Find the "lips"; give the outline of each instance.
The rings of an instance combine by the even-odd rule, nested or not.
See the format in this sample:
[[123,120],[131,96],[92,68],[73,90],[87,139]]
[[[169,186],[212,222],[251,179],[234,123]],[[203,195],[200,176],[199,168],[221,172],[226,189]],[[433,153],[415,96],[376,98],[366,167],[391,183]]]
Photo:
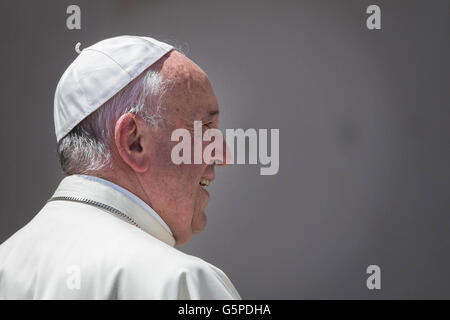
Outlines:
[[202,187],[208,187],[210,185],[211,181],[210,179],[206,178],[202,178],[199,183]]

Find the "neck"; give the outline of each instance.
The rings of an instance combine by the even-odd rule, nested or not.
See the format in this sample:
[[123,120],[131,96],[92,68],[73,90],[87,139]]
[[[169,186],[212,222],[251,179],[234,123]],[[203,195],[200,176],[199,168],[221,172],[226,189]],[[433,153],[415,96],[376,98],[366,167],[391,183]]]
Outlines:
[[155,211],[168,226],[172,232],[177,245],[183,244],[185,241],[180,242],[177,236],[177,231],[176,224],[173,223],[173,219],[166,215],[166,212],[160,207],[158,207],[158,203],[154,203],[150,200],[150,196],[152,193],[148,194],[142,185],[137,174],[128,167],[124,167],[123,165],[116,165],[113,169],[109,169],[88,173],[91,175],[99,177],[114,183],[118,185],[132,193],[143,201]]
[[110,169],[89,173],[90,174],[109,181],[114,183],[118,185],[132,193],[138,197],[148,205],[153,208],[152,204],[147,194],[141,184],[135,172],[131,170],[124,170],[121,168],[113,168],[115,169]]

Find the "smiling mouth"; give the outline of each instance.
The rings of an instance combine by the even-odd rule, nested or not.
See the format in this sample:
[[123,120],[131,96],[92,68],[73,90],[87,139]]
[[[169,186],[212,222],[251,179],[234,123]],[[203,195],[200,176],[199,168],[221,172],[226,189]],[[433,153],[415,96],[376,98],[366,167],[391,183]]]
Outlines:
[[204,178],[202,178],[199,183],[202,187],[208,187],[210,185],[211,181],[211,180]]

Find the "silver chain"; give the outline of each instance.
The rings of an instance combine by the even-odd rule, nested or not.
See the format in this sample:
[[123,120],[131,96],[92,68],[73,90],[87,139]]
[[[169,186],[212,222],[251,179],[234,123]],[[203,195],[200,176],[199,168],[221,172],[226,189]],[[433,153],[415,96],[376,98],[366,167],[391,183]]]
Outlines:
[[61,200],[64,201],[69,201],[88,204],[89,205],[100,208],[122,217],[126,219],[129,223],[141,229],[142,229],[134,220],[119,210],[115,208],[100,202],[93,200],[81,197],[67,196],[56,196],[51,198],[46,202],[48,202]]

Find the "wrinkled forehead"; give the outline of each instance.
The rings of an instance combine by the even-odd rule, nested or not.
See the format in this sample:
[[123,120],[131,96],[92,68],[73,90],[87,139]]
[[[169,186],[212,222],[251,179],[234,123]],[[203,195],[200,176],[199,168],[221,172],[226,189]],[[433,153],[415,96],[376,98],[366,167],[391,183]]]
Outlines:
[[176,51],[172,51],[162,65],[161,72],[169,84],[165,95],[164,102],[165,108],[168,113],[187,120],[199,120],[213,114],[217,114],[218,110],[218,103],[210,82],[205,72],[191,60],[180,53]]

